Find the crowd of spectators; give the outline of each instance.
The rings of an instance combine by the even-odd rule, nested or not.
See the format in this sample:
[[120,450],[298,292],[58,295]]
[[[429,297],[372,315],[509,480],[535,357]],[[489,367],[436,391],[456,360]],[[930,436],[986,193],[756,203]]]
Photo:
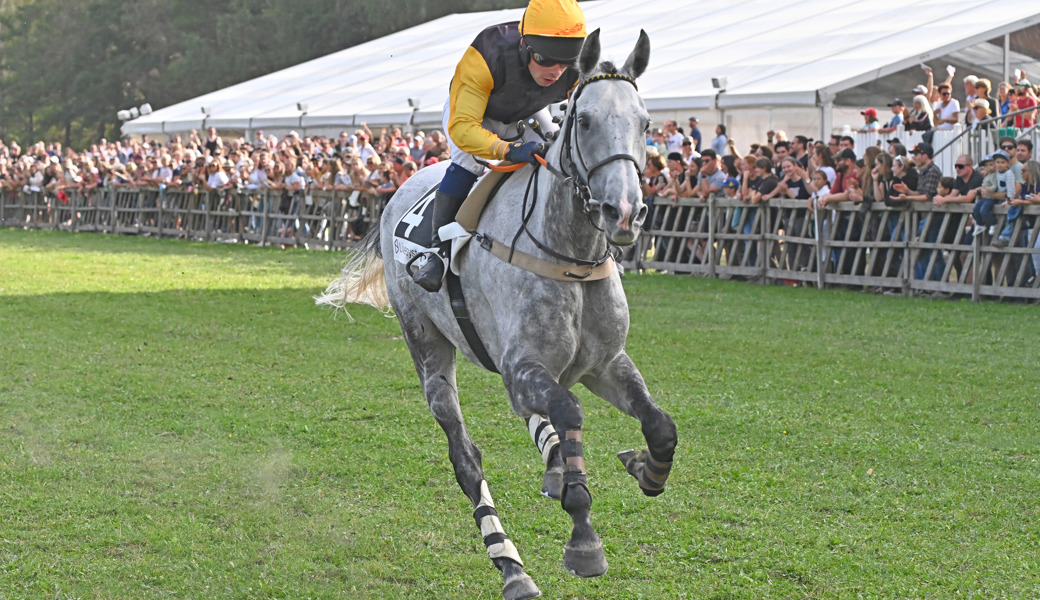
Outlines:
[[[659,206],[675,205],[678,198],[693,198],[703,201],[711,194],[724,194],[745,204],[743,217],[735,211],[730,228],[749,234],[755,209],[774,198],[805,199],[807,208],[823,212],[819,234],[837,239],[857,239],[863,227],[881,228],[884,241],[903,240],[907,234],[932,243],[942,234],[944,243],[970,243],[979,235],[983,244],[999,248],[1030,243],[1029,231],[1037,226],[1031,219],[1015,229],[1023,205],[1040,203],[1040,162],[1030,137],[1022,134],[1035,125],[1038,92],[1020,71],[1012,83],[1000,82],[994,98],[989,80],[972,76],[964,78],[964,101],[954,97],[953,71],[950,67],[947,80],[935,85],[927,68],[928,83],[915,86],[911,109],[897,98],[888,104],[893,116],[882,122],[875,108],[863,109],[863,130],[889,134],[898,130],[931,132],[961,126],[974,129],[984,125],[999,136],[999,150],[987,156],[960,156],[955,162],[956,173],[943,173],[933,161],[935,150],[927,140],[909,149],[894,135],[885,148],[869,147],[857,154],[854,136],[835,134],[825,141],[798,135],[789,138],[784,131],[769,131],[765,142],[751,144],[748,151],[742,153],[720,124],[709,148],[702,148],[691,134],[700,120],[691,116],[687,133],[670,121],[647,136],[648,152],[643,191],[652,214],[648,219],[653,229],[670,228]],[[899,214],[893,210],[885,223],[870,223],[866,217],[833,210],[832,204],[849,201],[868,206],[877,201],[890,208],[903,208],[912,203],[946,204],[967,202],[974,205],[973,227],[966,232],[941,227],[942,219],[921,219],[916,233],[899,230]],[[941,280],[946,267],[944,256],[921,250],[913,270],[915,278]],[[828,258],[832,272],[863,275],[866,260],[854,264],[853,253],[836,250]],[[998,231],[992,207],[1005,203],[1008,208],[1006,223]],[[755,264],[757,247],[746,245],[747,264]],[[1040,255],[1034,255],[1031,277],[1040,271]],[[887,263],[893,271],[900,269],[901,254]],[[675,150],[672,140],[679,139],[680,148]]]
[[202,136],[195,130],[188,137],[174,136],[168,143],[127,138],[116,141],[101,140],[83,152],[61,147],[60,143],[38,143],[23,149],[17,143],[0,141],[0,189],[9,192],[39,192],[63,200],[73,191],[82,193],[102,188],[136,187],[182,189],[190,191],[279,189],[286,195],[314,190],[335,190],[368,195],[390,195],[417,170],[450,157],[443,132],[404,134],[400,128],[384,129],[376,136],[366,125],[354,132],[342,131],[337,138],[301,136],[294,131],[281,138],[258,131],[253,139],[240,138],[224,140],[212,126]]

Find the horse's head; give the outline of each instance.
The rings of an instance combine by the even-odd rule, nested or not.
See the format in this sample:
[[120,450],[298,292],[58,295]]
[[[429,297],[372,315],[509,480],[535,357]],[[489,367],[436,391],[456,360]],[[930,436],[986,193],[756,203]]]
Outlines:
[[586,39],[579,58],[581,77],[571,99],[567,122],[562,133],[563,159],[588,212],[597,212],[609,242],[620,247],[635,242],[648,210],[643,201],[641,187],[642,173],[646,158],[645,134],[651,120],[636,87],[635,79],[643,73],[649,61],[649,39],[645,32],[641,32],[635,47],[620,70],[610,62],[600,62],[599,30],[595,30]]

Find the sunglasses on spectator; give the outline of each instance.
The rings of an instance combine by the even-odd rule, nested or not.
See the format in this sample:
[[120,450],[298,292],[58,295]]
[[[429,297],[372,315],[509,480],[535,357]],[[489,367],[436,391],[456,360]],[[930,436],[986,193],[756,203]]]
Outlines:
[[1001,145],[1001,149],[1006,150],[1014,150],[1016,146],[1012,145]]
[[955,163],[954,165],[955,169],[959,170],[962,169],[967,168],[970,166],[963,164]]
[[951,95],[951,92],[949,91],[943,91],[942,93],[941,91],[941,95],[946,96]]

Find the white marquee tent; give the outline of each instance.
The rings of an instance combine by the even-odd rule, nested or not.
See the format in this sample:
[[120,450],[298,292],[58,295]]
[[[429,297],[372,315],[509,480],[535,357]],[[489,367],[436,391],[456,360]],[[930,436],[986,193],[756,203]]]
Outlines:
[[[605,58],[623,62],[642,28],[649,34],[652,48],[650,66],[638,85],[647,105],[657,119],[702,114],[702,125],[723,120],[734,132],[733,121],[755,122],[756,138],[768,127],[793,127],[817,136],[848,120],[858,127],[860,107],[889,101],[894,94],[908,99],[912,86],[925,80],[919,64],[929,63],[941,79],[948,63],[958,66],[958,75],[974,73],[1001,81],[1016,67],[1040,80],[1038,52],[1020,53],[1015,36],[1037,37],[1040,6],[1035,0],[1005,0],[997,5],[988,0],[722,0],[597,0],[582,3],[590,29],[600,28]],[[368,124],[372,126],[414,123],[426,127],[438,125],[450,78],[467,42],[485,25],[521,18],[522,9],[452,15],[152,112],[124,123],[123,133],[157,135],[179,133],[212,125],[222,130],[278,132],[290,129],[327,132]],[[724,90],[713,87],[712,78],[724,78]],[[420,106],[413,113],[410,99]]]

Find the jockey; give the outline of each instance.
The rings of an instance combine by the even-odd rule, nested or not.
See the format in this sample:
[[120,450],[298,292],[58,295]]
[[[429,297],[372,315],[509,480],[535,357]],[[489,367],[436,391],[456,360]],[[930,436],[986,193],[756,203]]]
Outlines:
[[442,117],[452,159],[433,201],[431,229],[427,231],[426,247],[438,246],[437,251],[428,253],[426,263],[411,275],[414,281],[429,292],[439,291],[448,265],[451,242],[439,240],[438,229],[451,223],[476,180],[485,171],[484,160],[501,160],[536,163],[536,156],[544,155],[545,147],[529,129],[525,134],[533,139],[517,141],[516,122],[534,117],[543,131],[555,130],[547,106],[565,99],[578,80],[576,65],[586,34],[585,16],[575,0],[530,0],[521,21],[499,24],[483,30],[466,50],[456,68]]

